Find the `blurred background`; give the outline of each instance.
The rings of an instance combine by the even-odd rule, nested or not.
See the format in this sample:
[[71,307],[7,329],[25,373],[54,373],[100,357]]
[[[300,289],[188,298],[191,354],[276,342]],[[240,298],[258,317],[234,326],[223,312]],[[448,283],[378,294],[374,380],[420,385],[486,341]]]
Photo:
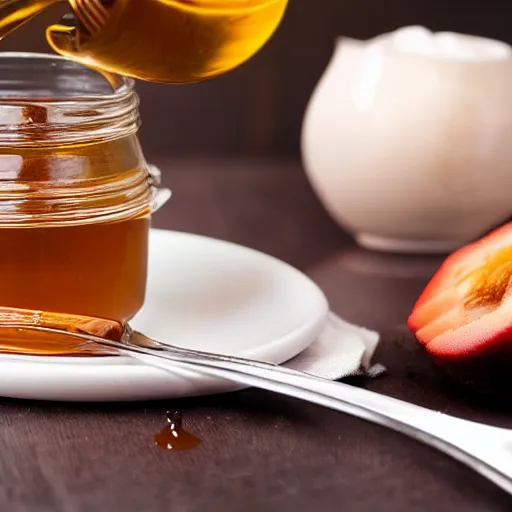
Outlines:
[[[300,158],[300,133],[303,114],[310,96],[331,56],[335,37],[346,36],[364,39],[407,25],[420,24],[434,30],[448,30],[486,36],[512,43],[512,1],[506,0],[290,0],[289,9],[278,32],[259,54],[234,72],[209,82],[194,85],[178,86],[138,83],[143,123],[140,136],[147,157],[254,157],[296,159]],[[49,10],[0,43],[1,51],[49,51],[44,36],[44,27],[60,18],[63,7]]]

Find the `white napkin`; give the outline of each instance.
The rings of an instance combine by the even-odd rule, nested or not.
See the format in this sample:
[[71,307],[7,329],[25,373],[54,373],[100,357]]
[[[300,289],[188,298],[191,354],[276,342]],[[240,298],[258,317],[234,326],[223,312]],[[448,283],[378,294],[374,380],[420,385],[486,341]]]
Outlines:
[[378,364],[372,366],[371,361],[380,339],[379,333],[346,322],[333,313],[329,313],[324,330],[317,340],[304,351],[283,366],[301,371],[331,380],[338,380],[345,377],[359,375],[366,375],[372,377],[378,376],[385,370],[383,366]]

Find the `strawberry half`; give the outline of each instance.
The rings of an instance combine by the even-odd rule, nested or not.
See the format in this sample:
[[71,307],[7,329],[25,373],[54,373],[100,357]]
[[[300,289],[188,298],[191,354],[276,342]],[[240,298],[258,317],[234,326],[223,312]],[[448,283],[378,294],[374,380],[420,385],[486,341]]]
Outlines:
[[509,223],[476,242],[462,248],[447,258],[425,289],[416,303],[407,323],[409,328],[431,356],[458,377],[484,391],[504,391],[512,382],[512,223]]

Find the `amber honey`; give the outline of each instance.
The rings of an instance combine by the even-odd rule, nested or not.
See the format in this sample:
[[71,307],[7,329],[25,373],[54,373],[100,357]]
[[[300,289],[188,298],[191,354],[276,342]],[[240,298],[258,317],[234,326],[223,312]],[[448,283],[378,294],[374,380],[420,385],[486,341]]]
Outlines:
[[[62,163],[54,153],[49,162],[33,156],[23,156],[19,174],[23,179],[25,197],[9,215],[9,219],[19,214],[24,220],[22,225],[15,222],[0,224],[0,315],[13,314],[17,322],[66,329],[71,326],[76,330],[78,320],[85,331],[119,338],[123,325],[137,313],[144,301],[146,279],[148,236],[150,220],[148,179],[147,172],[140,169],[125,172],[106,178],[97,175],[101,168],[86,170],[96,176],[87,178],[87,190],[94,181],[96,188],[101,181],[101,188],[120,189],[124,182],[129,183],[129,190],[134,190],[138,180],[141,196],[135,200],[140,203],[134,212],[123,212],[125,194],[109,194],[87,195],[81,200],[82,214],[77,218],[76,198],[77,188],[85,194],[83,184],[79,187],[66,183],[67,194],[59,190],[58,180],[85,166],[74,167],[74,157],[63,157]],[[32,336],[4,333],[0,329],[0,342],[5,350],[55,354],[73,352],[75,340],[58,340],[47,334]],[[10,168],[12,164],[2,165],[5,155],[0,155],[0,175]],[[98,148],[81,149],[85,154],[103,151],[112,152]],[[46,206],[54,209],[46,220],[43,210]],[[40,323],[40,312],[49,312],[54,315],[43,317],[44,323]],[[78,172],[71,181],[79,183],[84,181]],[[95,322],[92,330],[86,327],[92,319],[105,321]],[[109,212],[122,209],[119,213],[107,213],[104,220],[102,211]],[[58,190],[59,199],[49,199]],[[2,204],[0,200],[0,220],[2,217]],[[42,172],[47,181],[40,181]],[[69,200],[76,205],[70,209]],[[20,310],[25,310],[20,318]]]
[[[113,326],[108,322],[95,323],[94,330],[87,329],[88,320],[81,318],[82,330],[103,335],[110,332],[121,334],[115,323],[121,326],[136,314],[144,302],[147,256],[148,218],[137,218],[119,222],[63,227],[33,228],[25,229],[8,228],[1,231],[0,277],[2,284],[0,291],[1,313],[15,313],[10,308],[19,308],[30,311],[22,322],[33,324],[34,311],[65,312],[61,316],[57,315],[52,322],[37,325],[67,329],[69,325],[69,315],[116,321]],[[18,332],[12,340],[12,333],[8,333],[8,338],[3,337],[4,348],[16,351],[20,350],[32,353],[70,353],[76,345],[76,340],[56,340],[53,335],[38,335],[36,344],[32,335],[27,332],[21,340]],[[108,331],[98,332],[107,325]],[[0,330],[0,344],[3,334]]]
[[[153,184],[136,137],[138,124],[137,101],[131,84],[125,81],[117,92],[104,93],[104,82],[91,97],[96,81],[85,85],[89,96],[69,96],[67,91],[56,91],[55,97],[47,97],[49,87],[68,87],[81,68],[56,59],[55,83],[52,74],[39,95],[37,89],[30,92],[36,96],[20,96],[13,90],[0,101],[0,113],[18,124],[0,124],[0,297],[0,349],[4,351],[44,354],[78,353],[74,339],[6,328],[12,324],[52,327],[119,338],[125,323],[138,312],[144,301],[146,281],[148,240],[153,191]],[[48,68],[48,59],[35,56],[30,63],[19,62],[19,66]],[[88,71],[81,79],[86,82],[97,73]]]
[[[0,55],[0,263],[0,351],[50,355],[83,353],[72,337],[58,337],[13,327],[17,325],[49,327],[119,338],[127,321],[134,316],[143,304],[146,278],[148,236],[153,185],[136,138],[138,123],[137,99],[131,82],[115,74],[157,82],[188,83],[209,79],[234,69],[255,54],[273,34],[285,13],[287,0],[67,0],[74,16],[47,29],[47,40],[53,49],[73,62],[46,56]],[[42,11],[59,0],[0,0],[0,39]]]
[[279,26],[287,5],[287,0],[69,0],[78,20],[75,27],[55,25],[47,30],[48,41],[54,50],[79,62],[112,72],[156,82],[187,83],[209,79],[234,69],[258,52]]
[[167,424],[159,433],[155,435],[154,440],[155,445],[165,450],[172,451],[180,451],[193,449],[201,443],[200,439],[183,428],[182,415],[181,411],[175,410],[167,412]]
[[11,32],[38,14],[44,9],[61,0],[0,0],[0,39],[4,37]]
[[[288,0],[67,0],[76,18],[50,26],[47,31],[47,39],[51,47],[58,53],[88,66],[149,81],[172,83],[189,83],[209,79],[235,69],[250,58],[261,49],[278,28],[285,12]],[[0,39],[50,5],[64,0],[8,0],[0,3]]]

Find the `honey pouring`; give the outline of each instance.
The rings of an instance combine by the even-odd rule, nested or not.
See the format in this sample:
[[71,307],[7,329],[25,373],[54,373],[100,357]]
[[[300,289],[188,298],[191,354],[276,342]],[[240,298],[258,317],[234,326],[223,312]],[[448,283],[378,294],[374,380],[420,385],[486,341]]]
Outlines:
[[0,351],[44,355],[86,355],[87,351],[76,350],[68,338],[42,333],[28,337],[8,327],[10,321],[74,331],[74,325],[86,326],[85,332],[117,339],[123,328],[143,304],[146,278],[148,234],[156,187],[135,134],[139,126],[138,103],[130,78],[167,83],[191,83],[210,79],[234,69],[255,54],[275,31],[285,12],[287,0],[0,0],[0,40],[51,6],[66,1],[70,9],[60,23],[48,27],[46,33],[49,44],[61,57],[26,54],[1,54],[0,59],[0,170],[0,225],[3,245],[0,274],[3,284],[0,294]]
[[48,27],[46,31],[47,40],[52,49],[58,53],[86,66],[147,81],[170,83],[191,83],[213,78],[234,69],[258,52],[271,36],[279,25],[285,12],[288,0],[0,0],[0,39],[50,6],[65,1],[69,3],[73,15],[62,22]]

